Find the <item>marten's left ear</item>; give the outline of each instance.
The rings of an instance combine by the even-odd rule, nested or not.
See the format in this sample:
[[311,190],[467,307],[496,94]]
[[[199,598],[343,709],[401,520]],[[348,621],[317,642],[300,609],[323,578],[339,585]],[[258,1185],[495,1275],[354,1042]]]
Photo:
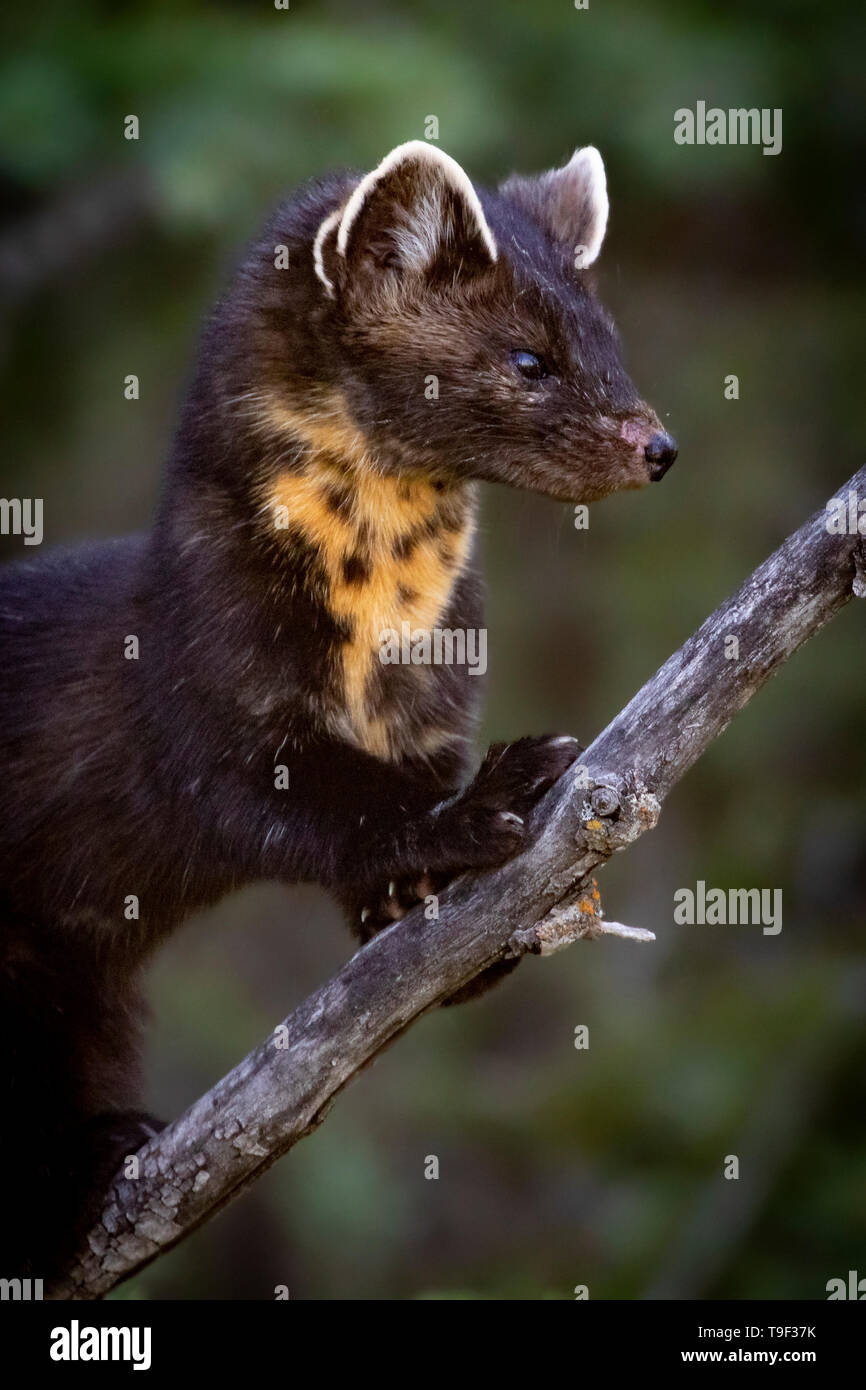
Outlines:
[[502,186],[501,192],[533,215],[556,239],[572,248],[577,268],[589,267],[597,258],[603,242],[608,220],[609,206],[604,165],[599,151],[595,147],[589,146],[575,151],[569,162],[561,168],[549,171],[535,178],[513,177]]
[[448,277],[489,267],[497,259],[497,247],[476,192],[460,165],[437,147],[422,141],[412,141],[395,148],[376,169],[362,178],[342,210],[332,214],[321,225],[314,247],[316,271],[330,293],[335,292],[335,280],[344,284],[358,277],[423,275]]

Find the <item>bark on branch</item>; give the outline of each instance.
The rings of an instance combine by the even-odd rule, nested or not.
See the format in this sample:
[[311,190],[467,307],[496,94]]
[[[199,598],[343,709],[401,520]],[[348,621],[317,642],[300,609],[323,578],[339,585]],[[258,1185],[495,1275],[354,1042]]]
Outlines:
[[[629,929],[601,921],[591,872],[656,822],[665,795],[773,672],[855,595],[866,594],[866,542],[857,533],[831,534],[823,508],[785,542],[659,670],[551,791],[537,810],[530,850],[495,873],[460,879],[441,897],[439,920],[428,920],[418,908],[358,951],[335,976],[300,1005],[271,1036],[177,1120],[141,1150],[139,1179],[116,1178],[106,1195],[104,1211],[70,1272],[50,1293],[59,1298],[98,1298],[198,1227],[322,1121],[336,1095],[379,1051],[420,1016],[497,960],[529,952],[546,954],[584,935],[629,934]],[[835,495],[866,497],[865,467]],[[727,659],[725,638],[738,637],[739,658]]]

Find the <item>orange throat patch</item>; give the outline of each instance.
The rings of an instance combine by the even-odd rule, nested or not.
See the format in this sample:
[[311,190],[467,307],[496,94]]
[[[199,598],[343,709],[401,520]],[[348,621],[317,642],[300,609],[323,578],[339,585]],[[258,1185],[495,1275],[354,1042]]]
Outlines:
[[[339,690],[338,731],[371,754],[388,759],[402,754],[400,732],[371,709],[371,678],[380,664],[380,650],[386,631],[400,632],[402,624],[429,630],[440,624],[470,550],[475,527],[475,497],[472,485],[441,486],[422,476],[383,474],[339,402],[324,415],[307,416],[270,401],[266,419],[270,427],[304,445],[301,461],[277,472],[267,488],[262,507],[279,542],[291,547],[300,540],[317,558],[317,597],[338,621],[347,637],[335,651],[335,684]],[[448,739],[448,730],[430,730],[421,739],[418,751],[431,752]]]

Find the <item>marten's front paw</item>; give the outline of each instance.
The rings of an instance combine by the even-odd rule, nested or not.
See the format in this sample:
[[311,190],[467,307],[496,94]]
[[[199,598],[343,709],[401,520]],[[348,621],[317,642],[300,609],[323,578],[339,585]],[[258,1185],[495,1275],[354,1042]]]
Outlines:
[[365,939],[402,917],[420,902],[439,893],[461,873],[497,868],[523,851],[529,839],[527,820],[535,804],[577,758],[582,750],[576,739],[566,736],[529,736],[510,744],[491,745],[473,782],[460,797],[439,812],[435,853],[437,870],[424,869],[391,881],[378,900],[370,902],[362,911],[361,925]]
[[491,745],[474,780],[453,809],[472,815],[483,808],[509,812],[522,818],[528,816],[535,805],[554,783],[574,762],[582,751],[578,741],[569,736],[528,736],[509,744],[502,743]]
[[361,910],[360,922],[363,939],[367,940],[403,917],[419,904],[437,896],[455,875],[434,872],[425,871],[390,881],[378,900],[373,900]]
[[453,840],[455,854],[454,871],[499,867],[524,849],[528,836],[526,821],[535,805],[580,754],[581,748],[576,740],[568,736],[528,736],[509,744],[502,743],[491,745],[473,781],[459,799],[446,811],[444,828]]

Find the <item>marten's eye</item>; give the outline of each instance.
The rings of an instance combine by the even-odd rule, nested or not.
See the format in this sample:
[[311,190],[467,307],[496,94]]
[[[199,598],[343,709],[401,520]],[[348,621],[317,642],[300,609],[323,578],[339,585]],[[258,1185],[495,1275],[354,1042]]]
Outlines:
[[543,358],[532,352],[525,350],[516,350],[511,353],[511,361],[517,372],[527,380],[536,381],[542,380],[550,375],[549,369]]

